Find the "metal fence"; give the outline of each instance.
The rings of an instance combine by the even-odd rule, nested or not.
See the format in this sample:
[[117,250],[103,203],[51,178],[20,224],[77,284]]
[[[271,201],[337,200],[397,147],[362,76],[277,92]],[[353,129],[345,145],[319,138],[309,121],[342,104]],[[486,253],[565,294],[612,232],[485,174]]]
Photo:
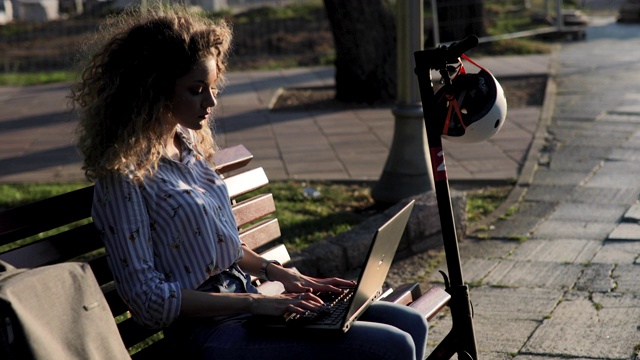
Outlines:
[[[430,11],[425,20],[428,35],[431,39],[433,45],[444,43],[463,37],[465,33],[474,33],[480,37],[480,43],[488,43],[520,38],[536,37],[562,39],[580,39],[588,22],[588,15],[607,16],[619,16],[618,12],[625,0],[446,0],[429,0]],[[452,33],[458,36],[451,38]]]
[[[227,2],[237,6],[229,6],[225,11],[213,12],[211,16],[225,16],[230,18],[233,23],[235,36],[232,57],[238,58],[237,66],[266,66],[264,62],[289,57],[294,59],[291,63],[295,65],[318,62],[318,58],[330,53],[333,48],[331,31],[321,2],[316,0],[276,1],[237,0]],[[109,7],[109,1],[85,7],[82,13],[60,13],[55,20],[30,21],[18,18],[6,24],[0,26],[0,72],[24,72],[66,70],[72,69],[79,52],[79,48],[96,30],[101,18],[117,10]],[[302,16],[277,17],[268,9],[304,4],[310,4]],[[260,59],[263,64],[256,64]]]
[[[290,66],[330,64],[333,53],[333,37],[322,2],[317,0],[225,0],[217,4],[225,5],[226,10],[217,14],[229,17],[234,24],[234,47],[230,63],[237,68],[253,66],[267,66],[277,60],[281,66]],[[549,0],[425,0],[425,37],[435,44],[451,40],[442,37],[447,29],[460,29],[473,32],[471,24],[482,30],[481,41],[500,41],[511,38],[529,36],[554,31],[563,25],[556,15],[569,8],[578,8],[586,11],[606,9],[613,14],[623,0],[577,0],[573,1]],[[23,72],[65,70],[72,69],[79,45],[95,30],[100,18],[109,11],[108,5],[125,0],[102,1],[96,0],[39,0],[43,3],[57,3],[57,19],[46,21],[38,21],[16,18],[0,27],[0,72]],[[291,16],[273,16],[274,9],[305,5],[305,11],[291,12]],[[0,0],[0,19],[11,5],[32,4],[36,1]],[[397,0],[387,0],[393,10]],[[81,3],[82,13],[77,10]],[[218,0],[207,0],[212,4]]]

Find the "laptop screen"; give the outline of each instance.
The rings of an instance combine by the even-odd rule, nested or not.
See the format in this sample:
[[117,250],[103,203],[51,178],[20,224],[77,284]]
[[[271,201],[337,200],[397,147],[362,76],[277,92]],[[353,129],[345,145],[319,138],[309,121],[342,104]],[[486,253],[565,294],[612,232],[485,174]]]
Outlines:
[[380,295],[381,289],[384,283],[402,237],[412,210],[416,200],[412,200],[390,219],[377,230],[374,236],[366,258],[367,259],[358,281],[357,291],[352,300],[345,324],[352,323],[366,308],[367,303],[373,301]]

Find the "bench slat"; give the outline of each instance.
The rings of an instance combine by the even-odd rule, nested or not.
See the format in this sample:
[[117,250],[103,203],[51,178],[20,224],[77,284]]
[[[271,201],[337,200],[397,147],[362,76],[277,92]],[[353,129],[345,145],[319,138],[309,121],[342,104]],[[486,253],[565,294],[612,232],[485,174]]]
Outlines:
[[451,298],[451,295],[441,288],[437,286],[433,286],[423,295],[412,302],[409,306],[417,310],[424,315],[427,320],[431,320],[436,314],[446,306]]
[[4,253],[0,254],[0,259],[8,262],[17,267],[28,268],[32,268],[71,260],[103,246],[98,237],[94,224],[88,223],[77,227],[64,232],[53,235],[43,240],[10,250]]
[[271,260],[275,260],[286,266],[291,260],[290,254],[283,243],[272,248],[267,250],[260,253],[260,255],[266,259]]
[[409,284],[403,284],[393,290],[393,292],[386,297],[381,300],[395,303],[404,305],[408,305],[418,298],[422,295],[420,287],[418,283],[413,283]]
[[277,218],[273,218],[262,221],[242,230],[240,234],[240,240],[247,244],[252,249],[258,249],[266,245],[279,238],[281,235],[279,224]]
[[273,195],[269,193],[270,194],[264,194],[248,199],[238,203],[233,206],[233,213],[238,227],[242,227],[257,220],[274,213],[276,209]]
[[218,173],[223,174],[237,170],[245,166],[253,159],[253,155],[242,145],[237,145],[232,147],[221,149],[215,152],[213,159],[215,165],[215,169]]
[[147,339],[160,331],[157,329],[152,329],[146,328],[138,324],[131,319],[127,319],[117,324],[118,330],[122,337],[124,342],[125,347],[129,348]]
[[114,286],[107,290],[103,289],[104,295],[109,305],[111,312],[114,317],[119,316],[129,311],[128,308],[115,289]]
[[93,194],[93,186],[88,186],[74,191],[4,211],[0,213],[0,245],[4,245],[24,238],[80,220],[90,217],[90,212]]
[[258,189],[268,184],[269,181],[264,170],[260,167],[235,175],[225,178],[225,182],[227,186],[230,198],[232,199]]
[[113,278],[112,274],[108,265],[107,258],[105,254],[94,258],[88,261],[88,262],[91,267],[97,281],[101,286],[112,282]]

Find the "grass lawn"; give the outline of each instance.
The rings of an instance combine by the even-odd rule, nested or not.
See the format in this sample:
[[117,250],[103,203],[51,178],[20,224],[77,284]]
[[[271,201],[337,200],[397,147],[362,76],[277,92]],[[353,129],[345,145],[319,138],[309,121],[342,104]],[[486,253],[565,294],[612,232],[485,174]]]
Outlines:
[[[279,219],[283,236],[283,240],[290,250],[301,249],[312,243],[348,230],[365,219],[369,215],[363,211],[374,204],[368,186],[361,184],[334,184],[321,182],[305,183],[289,181],[291,182],[273,182],[265,188],[256,191],[261,193],[273,192],[278,211],[273,215]],[[87,186],[87,183],[71,183],[69,184],[0,184],[0,211],[50,197]],[[26,241],[32,241],[45,236],[41,234]],[[67,230],[72,226],[57,229],[57,232]]]
[[42,84],[66,82],[73,82],[76,78],[76,73],[71,71],[51,71],[47,72],[34,72],[22,73],[18,72],[4,73],[0,73],[0,86],[29,86]]
[[[272,192],[276,201],[277,210],[274,216],[279,219],[283,236],[283,241],[290,250],[299,250],[313,243],[349,230],[376,212],[375,203],[370,194],[370,185],[365,183],[345,183],[280,181],[272,183],[258,192]],[[0,184],[0,211],[74,190],[89,185],[85,183],[71,183],[69,184]],[[497,208],[509,193],[508,188],[489,188],[467,192],[467,217],[469,222],[477,221]],[[27,241],[36,240],[43,236],[37,236]],[[58,229],[58,231],[67,230],[69,227]]]

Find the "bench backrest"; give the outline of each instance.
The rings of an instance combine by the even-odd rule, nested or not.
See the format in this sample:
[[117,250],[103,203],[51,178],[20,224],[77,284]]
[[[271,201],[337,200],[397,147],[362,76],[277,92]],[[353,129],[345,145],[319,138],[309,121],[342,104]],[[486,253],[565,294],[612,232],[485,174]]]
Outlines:
[[[104,293],[112,313],[118,322],[118,328],[125,344],[134,354],[133,359],[144,359],[167,355],[167,350],[162,340],[145,347],[149,343],[162,337],[161,332],[144,328],[129,319],[127,308],[115,290],[112,275],[108,267],[102,241],[90,218],[93,190],[93,185],[81,189],[5,211],[0,214],[0,259],[20,268],[31,268],[69,261],[83,261],[89,263]],[[241,240],[269,258],[278,260],[284,264],[291,260],[284,245],[275,243],[280,236],[278,220],[271,215],[276,211],[272,194],[246,195],[268,184],[267,176],[261,167],[239,173],[252,159],[251,153],[241,145],[217,151],[215,158],[216,169],[223,177],[228,187],[235,217],[240,231]],[[68,224],[78,225],[69,230],[53,234],[45,233]],[[37,234],[40,238],[34,240]]]
[[[88,263],[102,288],[125,345],[130,351],[134,360],[155,359],[176,356],[162,339],[162,331],[146,329],[131,320],[127,308],[115,290],[112,275],[108,267],[103,244],[90,218],[93,194],[93,185],[81,189],[5,211],[0,212],[0,259],[20,268],[32,268],[69,261],[82,261]],[[277,220],[274,216],[275,206],[273,194],[256,191],[269,183],[263,168],[243,169],[252,159],[251,153],[241,145],[217,151],[215,157],[216,171],[222,175],[228,188],[235,218],[238,225],[241,240],[266,258],[277,260],[285,265],[291,261],[288,251],[280,241],[280,228]],[[419,283],[409,283],[387,291],[384,300],[413,307],[429,320],[445,307],[451,297],[447,292],[437,286],[433,286],[423,295]],[[279,282],[256,282],[261,292],[267,294],[281,293],[284,289]],[[70,224],[76,227],[62,232],[52,230]]]

